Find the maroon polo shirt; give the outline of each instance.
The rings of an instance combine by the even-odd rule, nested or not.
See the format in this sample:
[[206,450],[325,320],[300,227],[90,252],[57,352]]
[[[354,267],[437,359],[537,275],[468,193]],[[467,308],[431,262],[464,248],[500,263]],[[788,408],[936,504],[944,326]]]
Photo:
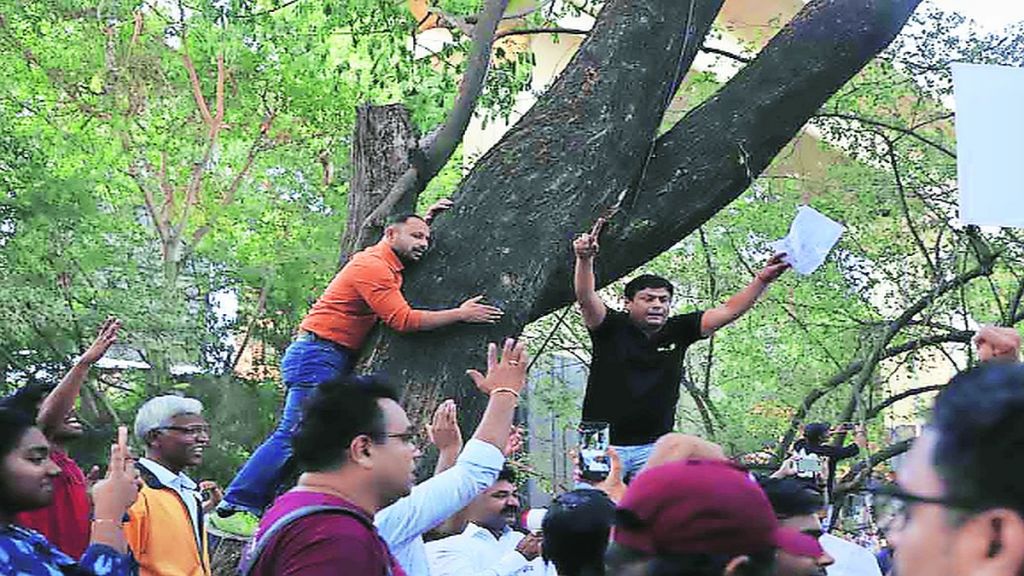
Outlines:
[[348,507],[361,512],[362,520],[347,514],[321,512],[296,520],[271,538],[253,569],[252,576],[335,576],[343,574],[366,576],[387,576],[389,565],[392,576],[406,576],[404,572],[372,525],[372,517],[350,502],[332,495],[315,492],[293,491],[280,496],[262,518],[256,536],[268,529],[277,519],[298,508],[313,505],[331,505]]

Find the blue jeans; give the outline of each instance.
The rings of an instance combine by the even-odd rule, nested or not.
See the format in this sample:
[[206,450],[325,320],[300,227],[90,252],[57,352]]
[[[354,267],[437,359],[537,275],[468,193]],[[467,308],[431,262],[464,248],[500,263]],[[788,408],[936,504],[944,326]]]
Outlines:
[[282,378],[287,390],[281,418],[275,430],[256,450],[231,482],[224,495],[224,504],[226,508],[246,510],[259,516],[272,501],[292,456],[291,437],[301,417],[302,405],[319,384],[347,374],[352,371],[354,355],[342,347],[323,340],[294,341],[287,349],[281,363]]
[[619,456],[622,466],[623,480],[628,483],[637,475],[646,464],[653,450],[654,443],[649,444],[626,446],[612,446],[616,451]]

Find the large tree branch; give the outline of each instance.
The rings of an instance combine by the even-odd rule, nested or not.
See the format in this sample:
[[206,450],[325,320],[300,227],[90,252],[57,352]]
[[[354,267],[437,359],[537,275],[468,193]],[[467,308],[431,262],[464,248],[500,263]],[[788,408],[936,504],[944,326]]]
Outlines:
[[422,162],[414,163],[399,179],[385,198],[362,223],[356,245],[363,246],[368,242],[367,236],[378,227],[403,197],[418,195],[426,185],[445,165],[457,148],[468,126],[484,87],[491,60],[491,50],[495,39],[497,27],[510,0],[487,0],[480,18],[473,31],[472,48],[455,103],[429,148],[423,151]]
[[924,394],[938,391],[944,388],[944,384],[940,385],[931,385],[909,389],[889,397],[866,411],[865,416],[865,420],[871,420],[883,411],[894,404],[905,399]]

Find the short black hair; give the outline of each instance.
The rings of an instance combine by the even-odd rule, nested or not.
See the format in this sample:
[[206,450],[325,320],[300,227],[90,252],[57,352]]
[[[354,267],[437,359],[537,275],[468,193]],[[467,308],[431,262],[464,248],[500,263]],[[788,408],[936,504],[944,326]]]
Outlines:
[[1024,516],[1024,484],[1020,483],[1019,473],[1024,467],[1024,393],[1024,364],[989,362],[955,376],[936,398],[929,428],[938,435],[932,461],[947,490],[947,497],[975,504],[977,509],[1003,507],[1011,509]]
[[496,481],[506,481],[514,485],[517,485],[518,475],[516,469],[512,467],[508,462],[503,467],[498,476]]
[[38,382],[32,382],[23,386],[7,396],[0,398],[0,407],[18,411],[23,413],[34,419],[37,417],[38,409],[40,404],[48,395],[54,386]]
[[377,442],[385,442],[385,420],[377,400],[386,399],[400,401],[396,391],[378,376],[343,377],[320,384],[304,406],[301,420],[292,438],[292,446],[297,464],[304,471],[318,472],[341,467],[347,460],[347,453],[352,440],[361,435],[368,435]]
[[0,407],[0,460],[6,458],[20,443],[25,432],[35,425],[34,419],[29,415],[19,410],[13,409],[6,407]]
[[811,515],[817,513],[824,505],[823,497],[820,493],[810,488],[804,483],[794,478],[760,478],[759,483],[768,498],[777,517],[782,518]]
[[385,221],[388,226],[406,223],[410,219],[417,219],[427,223],[424,217],[414,213],[402,213],[390,216]]
[[610,532],[615,516],[615,505],[604,492],[593,489],[579,489],[562,494],[553,501],[544,517],[542,524],[543,544],[542,548],[544,561],[553,562],[560,576],[601,576],[605,574],[604,557],[608,544]]
[[[637,563],[646,563],[645,576],[721,576],[733,555],[706,554],[664,555],[652,556],[612,542],[606,555],[606,565],[610,574],[617,574],[630,565]],[[770,576],[774,573],[776,550],[774,549],[748,554],[750,562],[742,567],[738,573],[742,576]]]
[[830,424],[826,422],[816,422],[814,423],[809,423],[804,426],[804,437],[811,445],[820,445],[825,439],[827,434],[830,429]]
[[624,291],[626,300],[632,300],[639,291],[650,288],[655,289],[666,289],[671,297],[674,293],[674,288],[671,282],[663,277],[651,274],[643,274],[633,279],[626,284]]

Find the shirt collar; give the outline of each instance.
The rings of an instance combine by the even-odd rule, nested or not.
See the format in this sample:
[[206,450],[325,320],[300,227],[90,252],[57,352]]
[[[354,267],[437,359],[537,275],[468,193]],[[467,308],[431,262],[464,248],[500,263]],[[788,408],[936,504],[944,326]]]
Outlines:
[[157,479],[160,483],[173,488],[178,488],[185,490],[195,491],[198,486],[194,481],[182,472],[177,474],[174,473],[156,461],[144,457],[139,459],[139,463],[147,468]]
[[[479,537],[484,536],[491,541],[495,540],[493,533],[489,530],[472,522],[468,522],[464,533],[471,537]],[[503,530],[498,540],[502,539],[510,533],[511,529],[506,526]]]
[[401,272],[404,268],[404,264],[388,243],[386,239],[382,239],[376,244],[368,249],[368,251],[377,254],[382,257],[391,269],[396,272]]

